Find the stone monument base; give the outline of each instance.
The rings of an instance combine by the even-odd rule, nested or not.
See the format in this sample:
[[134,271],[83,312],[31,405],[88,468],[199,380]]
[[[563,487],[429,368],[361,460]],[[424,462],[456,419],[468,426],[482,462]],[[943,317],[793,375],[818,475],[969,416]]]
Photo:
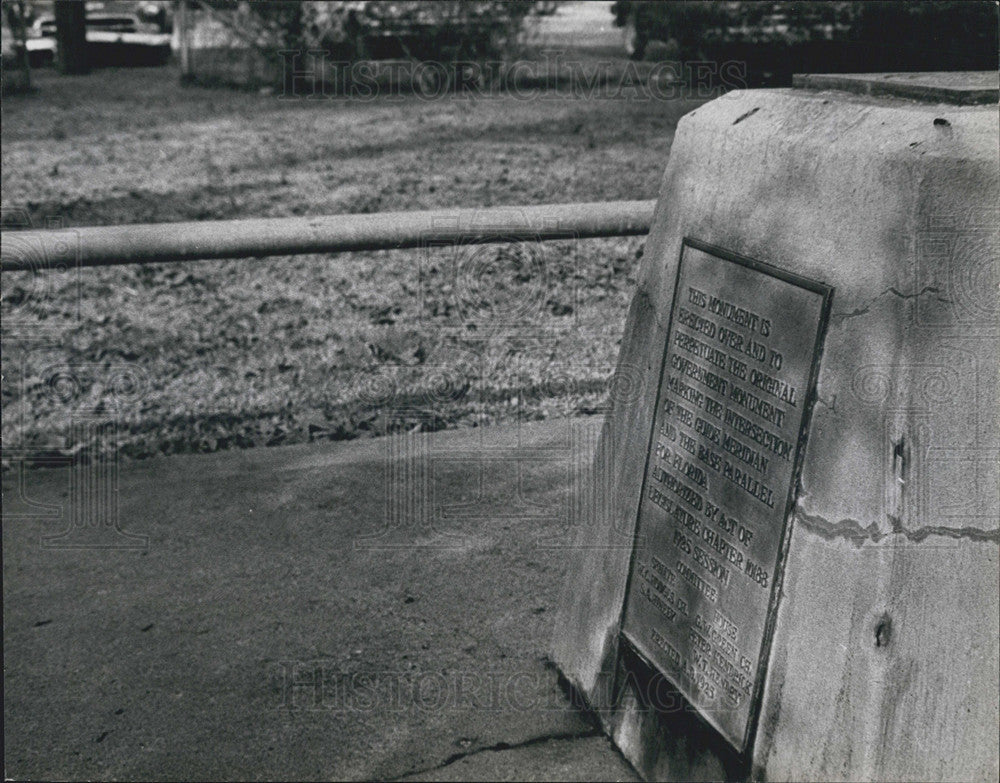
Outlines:
[[911,77],[799,81],[815,88],[732,92],[689,113],[678,126],[620,351],[618,379],[638,389],[633,402],[617,406],[607,418],[594,472],[613,490],[580,525],[553,642],[554,659],[628,759],[648,779],[941,780],[998,779],[999,688],[998,541],[1000,450],[997,264],[1000,245],[1000,165],[996,75],[976,75],[966,90],[953,73],[920,99]]

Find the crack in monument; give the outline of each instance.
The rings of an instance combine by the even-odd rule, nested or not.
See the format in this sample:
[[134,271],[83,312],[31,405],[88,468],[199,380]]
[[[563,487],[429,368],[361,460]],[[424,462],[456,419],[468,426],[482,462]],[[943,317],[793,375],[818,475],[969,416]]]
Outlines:
[[967,540],[1000,543],[1000,529],[989,530],[975,527],[952,528],[943,526],[925,526],[914,529],[906,529],[899,518],[888,514],[892,530],[882,532],[875,521],[864,527],[858,520],[847,518],[835,523],[820,515],[809,514],[797,509],[795,516],[805,529],[827,540],[847,540],[859,547],[867,540],[877,544],[889,536],[902,535],[908,542],[921,543],[932,536],[940,536],[957,540]]
[[[830,319],[837,319],[841,322],[869,313],[872,306],[881,299],[888,295],[893,295],[901,299],[915,299],[928,293],[941,293],[941,289],[935,286],[927,285],[918,292],[910,293],[905,293],[892,286],[884,290],[872,299],[866,304],[848,313],[833,313]],[[937,300],[950,304],[950,300],[939,296]]]

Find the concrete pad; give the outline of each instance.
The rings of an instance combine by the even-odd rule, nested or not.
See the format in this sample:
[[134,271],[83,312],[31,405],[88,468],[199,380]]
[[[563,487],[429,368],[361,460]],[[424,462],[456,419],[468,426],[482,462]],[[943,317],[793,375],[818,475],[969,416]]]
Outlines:
[[523,747],[491,749],[469,756],[460,757],[445,766],[404,778],[407,781],[462,781],[475,780],[512,781],[636,781],[641,779],[614,748],[608,738],[600,736],[567,740],[553,739]]
[[149,537],[146,549],[53,549],[45,541],[66,529],[70,516],[67,468],[38,469],[4,477],[5,775],[17,779],[387,779],[421,771],[431,779],[442,764],[469,777],[632,779],[627,764],[568,701],[545,654],[568,542],[573,469],[593,457],[578,432],[594,426],[593,418],[503,428],[471,430],[156,459],[118,465],[118,520],[123,532]]

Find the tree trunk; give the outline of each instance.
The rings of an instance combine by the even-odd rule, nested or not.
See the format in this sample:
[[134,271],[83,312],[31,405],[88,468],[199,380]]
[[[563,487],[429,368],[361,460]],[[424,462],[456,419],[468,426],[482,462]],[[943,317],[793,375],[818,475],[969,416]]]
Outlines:
[[174,19],[174,34],[177,38],[180,52],[181,74],[182,83],[191,80],[192,72],[190,54],[190,10],[187,0],[181,0],[177,4]]
[[26,92],[31,90],[31,82],[30,63],[26,43],[27,33],[25,21],[26,11],[24,2],[7,3],[4,11],[13,36],[18,44],[16,48],[18,64],[22,74],[22,82],[18,88]]
[[80,74],[90,71],[90,66],[87,49],[85,3],[72,0],[55,0],[54,6],[58,60],[59,69],[64,74]]

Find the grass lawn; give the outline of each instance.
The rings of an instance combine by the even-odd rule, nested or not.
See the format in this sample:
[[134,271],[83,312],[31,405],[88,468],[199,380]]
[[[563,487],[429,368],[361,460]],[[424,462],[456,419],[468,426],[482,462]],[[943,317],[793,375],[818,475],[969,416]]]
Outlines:
[[[42,278],[25,273],[5,273],[2,283],[4,328],[3,441],[6,448],[65,451],[73,417],[95,414],[115,418],[119,453],[134,456],[363,436],[387,431],[400,409],[429,429],[593,412],[607,396],[642,239],[623,239],[398,251],[90,269]],[[272,95],[180,86],[175,68],[101,70],[77,78],[36,71],[36,93],[3,98],[2,199],[5,226],[67,226],[651,198],[656,195],[677,120],[698,102],[640,99],[633,93],[587,99],[555,91],[424,100],[412,95],[374,99],[284,100]]]

